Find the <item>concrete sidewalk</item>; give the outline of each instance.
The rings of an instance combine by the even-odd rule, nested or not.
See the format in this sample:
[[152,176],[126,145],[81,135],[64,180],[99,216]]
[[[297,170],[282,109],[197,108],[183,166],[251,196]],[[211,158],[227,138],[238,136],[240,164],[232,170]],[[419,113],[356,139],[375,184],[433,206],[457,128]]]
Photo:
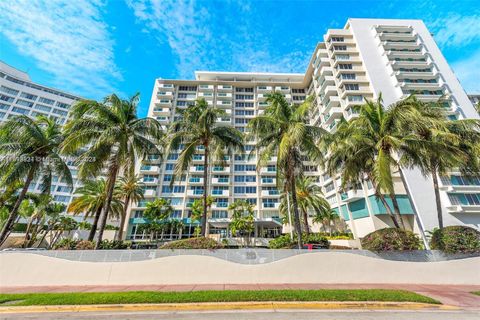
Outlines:
[[381,289],[404,290],[415,292],[430,297],[439,301],[443,304],[468,309],[476,309],[480,310],[480,296],[470,294],[474,291],[480,291],[480,286],[476,285],[467,286],[465,285],[427,285],[405,284],[258,284],[254,285],[242,284],[193,284],[191,285],[134,285],[128,286],[122,285],[100,286],[51,286],[7,287],[0,287],[0,293],[30,293],[41,292],[45,293],[74,292],[113,292],[136,291],[162,291],[166,292],[177,291],[225,290],[258,290],[293,289],[315,290],[316,289]]

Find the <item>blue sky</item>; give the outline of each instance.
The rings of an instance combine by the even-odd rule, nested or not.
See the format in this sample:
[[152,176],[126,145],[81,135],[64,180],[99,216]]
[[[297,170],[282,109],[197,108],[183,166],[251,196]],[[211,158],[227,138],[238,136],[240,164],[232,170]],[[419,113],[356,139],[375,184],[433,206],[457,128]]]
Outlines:
[[155,78],[194,78],[194,70],[225,71],[303,72],[316,45],[328,28],[342,28],[348,18],[408,18],[424,20],[467,92],[480,93],[480,7],[477,0],[467,1],[439,1],[403,0],[373,1],[233,1],[77,0],[53,0],[35,1],[10,0],[0,2],[0,60],[29,73],[34,81],[93,99],[99,99],[114,91],[126,97],[141,91],[140,114],[146,116]]

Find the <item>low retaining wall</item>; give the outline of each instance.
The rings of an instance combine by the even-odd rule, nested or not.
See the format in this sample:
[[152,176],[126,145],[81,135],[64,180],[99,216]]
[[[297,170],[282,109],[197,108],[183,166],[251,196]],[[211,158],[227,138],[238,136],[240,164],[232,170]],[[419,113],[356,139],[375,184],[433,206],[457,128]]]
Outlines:
[[[176,255],[174,251],[160,250],[152,250],[150,258],[136,261],[124,262],[108,261],[108,253],[104,253],[104,262],[92,262],[78,261],[80,255],[89,253],[77,251],[64,252],[64,259],[47,256],[56,252],[35,253],[31,252],[0,252],[0,287],[25,286],[94,285],[156,285],[169,284],[249,284],[314,283],[337,283],[428,284],[480,285],[480,256],[453,260],[430,262],[414,262],[386,260],[378,257],[359,254],[352,251],[293,251],[292,255],[280,254],[280,258],[271,262],[252,264],[244,264],[230,261],[214,256],[183,253]],[[154,258],[157,251],[173,252],[160,258]],[[253,256],[252,252],[238,250],[239,256]],[[72,259],[65,258],[70,254]]]

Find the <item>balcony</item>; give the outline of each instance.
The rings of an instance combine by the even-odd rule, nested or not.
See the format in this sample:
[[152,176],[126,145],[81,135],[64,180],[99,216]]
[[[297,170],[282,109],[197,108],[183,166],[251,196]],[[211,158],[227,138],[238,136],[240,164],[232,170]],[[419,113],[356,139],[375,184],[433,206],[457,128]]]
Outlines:
[[326,115],[324,115],[324,125],[328,125],[327,126],[332,123],[335,119],[338,119],[342,117],[343,115],[342,108],[340,107],[332,107]]
[[223,101],[218,101],[216,102],[216,106],[219,108],[231,108],[232,104],[232,102],[231,101],[221,100]]
[[261,196],[280,196],[280,194],[278,190],[262,190],[261,192]]
[[363,190],[361,189],[351,189],[341,194],[341,198],[343,202],[349,202],[365,198],[365,194]]
[[189,172],[194,173],[203,173],[204,171],[204,170],[203,166],[192,166],[189,168]]
[[203,194],[203,189],[191,189],[187,190],[187,196],[192,196],[196,197],[204,195]]
[[394,33],[386,32],[382,32],[378,34],[377,34],[381,41],[387,41],[410,40],[414,40],[417,38],[416,34],[410,33],[412,32],[402,33]]
[[418,60],[411,59],[408,59],[404,60],[396,60],[388,62],[392,65],[393,69],[404,68],[412,68],[430,66],[431,62],[424,60],[416,59]]
[[462,204],[458,204],[456,205],[452,205],[446,206],[446,208],[448,212],[457,213],[463,213],[461,212],[470,213],[476,213],[480,212],[480,205],[470,205]]
[[231,92],[233,88],[232,87],[231,85],[220,85],[216,88],[220,91],[229,91]]
[[156,195],[156,190],[152,190],[148,189],[144,191],[144,197],[155,197]]
[[213,99],[214,96],[212,92],[199,92],[198,94],[199,98],[209,99]]
[[265,101],[263,100],[267,99],[267,94],[266,94],[261,93],[257,94],[257,100],[261,101]]
[[214,90],[214,86],[212,85],[199,85],[199,91],[212,91]]
[[188,181],[190,183],[188,184],[197,185],[203,185],[204,180],[203,177],[190,177]]
[[214,167],[216,166],[212,167],[212,172],[217,173],[228,173],[230,172],[230,168],[229,166],[225,167]]
[[154,184],[158,184],[158,178],[151,178],[147,179],[143,179],[142,182],[145,184],[150,185]]
[[159,167],[157,166],[152,166],[144,165],[146,166],[141,166],[140,171],[142,173],[158,173],[159,169]]
[[398,87],[399,86],[406,89],[413,90],[421,90],[425,89],[426,90],[436,89],[440,89],[443,87],[437,82],[431,82],[427,83],[417,82],[411,82],[403,81],[398,83]]
[[229,196],[230,193],[229,190],[217,190],[213,189],[211,192],[213,196]]
[[231,118],[227,117],[219,117],[216,122],[220,124],[231,124]]
[[217,99],[224,100],[233,98],[232,97],[232,93],[220,92],[218,92],[217,95]]
[[257,86],[257,92],[271,92],[273,90],[272,86]]
[[153,109],[154,116],[155,115],[161,115],[168,116],[170,113],[170,109],[168,108],[162,108],[157,107]]
[[161,99],[157,101],[156,100],[155,105],[163,106],[167,106],[171,107],[172,105],[172,100],[165,99]]
[[273,186],[276,185],[276,178],[267,179],[263,179],[262,177],[261,181],[261,185]]
[[171,91],[160,91],[158,92],[157,93],[157,98],[160,99],[168,98],[171,99],[173,98],[173,92]]
[[262,208],[265,209],[279,209],[280,204],[279,202],[273,203],[269,203],[263,202],[262,204]]
[[227,185],[229,185],[229,178],[214,178],[216,177],[212,178],[212,184]]
[[174,87],[174,85],[172,84],[160,83],[159,85],[158,83],[158,88],[171,89],[175,88]]
[[416,42],[396,42],[388,41],[384,41],[380,44],[382,44],[385,50],[396,49],[410,49],[408,50],[415,49],[421,49],[421,44],[420,44]]

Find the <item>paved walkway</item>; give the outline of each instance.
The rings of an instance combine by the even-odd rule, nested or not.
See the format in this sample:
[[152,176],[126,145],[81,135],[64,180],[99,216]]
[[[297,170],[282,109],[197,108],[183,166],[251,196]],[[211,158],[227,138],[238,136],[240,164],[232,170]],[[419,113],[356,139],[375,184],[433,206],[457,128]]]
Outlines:
[[405,290],[412,291],[438,300],[444,304],[469,309],[476,309],[480,310],[480,296],[470,294],[474,291],[480,291],[480,285],[428,285],[406,284],[203,284],[199,285],[135,285],[127,286],[123,285],[99,286],[47,286],[25,287],[0,287],[0,293],[5,293],[64,292],[110,292],[133,291],[162,291],[166,292],[177,291],[223,290],[248,290],[303,289],[309,290],[320,289],[382,289]]

